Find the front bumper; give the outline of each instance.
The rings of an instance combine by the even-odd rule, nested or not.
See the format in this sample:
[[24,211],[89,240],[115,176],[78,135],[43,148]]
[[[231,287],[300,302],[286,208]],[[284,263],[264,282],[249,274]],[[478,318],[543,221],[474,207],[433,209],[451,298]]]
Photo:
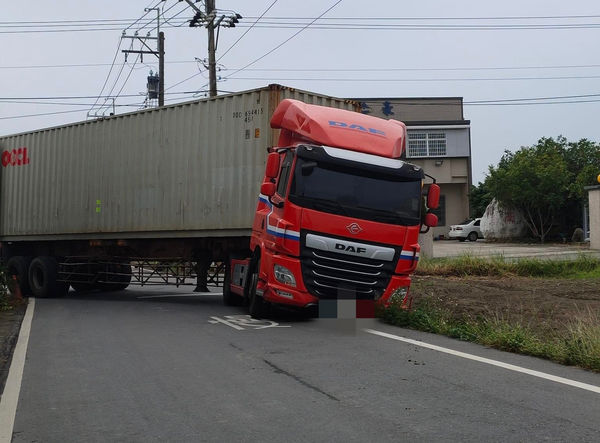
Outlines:
[[[270,255],[269,253],[263,255],[267,272],[266,278],[267,284],[263,297],[265,301],[277,304],[302,308],[319,304],[320,298],[308,292],[304,284],[301,263],[299,259],[277,254]],[[381,296],[375,300],[358,300],[363,303],[369,301],[384,306],[388,306],[392,303],[401,303],[403,307],[410,307],[410,291],[409,291],[411,280],[409,276],[399,275],[393,275],[390,279],[389,283]],[[285,267],[293,273],[296,281],[296,287],[284,284],[276,280],[273,270],[275,264]],[[406,295],[400,300],[395,299],[399,288],[406,288]],[[353,299],[346,290],[339,298],[348,299]]]

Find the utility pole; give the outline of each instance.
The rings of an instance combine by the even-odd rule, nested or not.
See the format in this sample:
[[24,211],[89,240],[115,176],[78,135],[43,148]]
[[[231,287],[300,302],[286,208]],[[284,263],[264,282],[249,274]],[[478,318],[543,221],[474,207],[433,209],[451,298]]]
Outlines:
[[165,86],[165,77],[164,60],[165,56],[164,43],[164,32],[160,31],[158,35],[158,46],[159,68],[159,107],[164,106]]
[[[216,12],[215,0],[205,0],[205,10],[204,12],[194,4],[193,0],[185,0],[191,8],[195,11],[195,15],[190,21],[190,27],[198,27],[202,25],[207,28],[208,34],[208,60],[209,82],[209,96],[213,97],[217,96],[216,58],[216,52],[218,44],[218,40],[219,30],[221,26],[230,27],[234,27],[242,17],[240,14],[235,13],[228,15],[222,15],[217,19]],[[215,40],[215,29],[217,29],[217,34]]]
[[[164,70],[164,58],[165,54],[164,45],[164,32],[160,31],[160,8],[145,8],[146,12],[153,10],[157,11],[157,37],[152,37],[148,35],[144,37],[137,36],[137,31],[134,36],[123,35],[123,38],[135,39],[139,40],[146,49],[134,50],[122,50],[122,52],[126,54],[133,53],[141,55],[141,59],[143,62],[143,55],[148,54],[155,55],[159,61],[159,83],[158,106],[164,106],[165,75]],[[154,50],[145,43],[145,40],[157,40],[157,50]]]
[[214,18],[215,0],[205,0],[205,7],[207,20],[208,38],[208,56],[209,78],[209,96],[213,97],[217,96],[216,64],[216,48],[214,36]]

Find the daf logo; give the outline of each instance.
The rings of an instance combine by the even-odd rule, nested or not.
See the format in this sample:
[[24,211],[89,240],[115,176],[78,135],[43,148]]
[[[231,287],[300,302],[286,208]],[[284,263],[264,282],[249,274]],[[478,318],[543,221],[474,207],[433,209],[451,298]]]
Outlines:
[[345,245],[340,243],[336,243],[335,245],[335,249],[353,253],[358,253],[362,254],[366,253],[366,248],[362,247],[355,246],[349,245]]
[[354,222],[345,227],[347,228],[347,229],[350,233],[355,235],[359,233],[363,230],[358,223]]

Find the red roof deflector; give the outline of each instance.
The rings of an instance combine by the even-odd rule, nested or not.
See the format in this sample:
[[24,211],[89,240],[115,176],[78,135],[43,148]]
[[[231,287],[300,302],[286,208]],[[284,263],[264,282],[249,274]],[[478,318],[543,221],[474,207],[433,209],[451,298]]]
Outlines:
[[308,142],[347,149],[390,158],[399,158],[405,149],[406,128],[404,124],[395,120],[386,120],[350,111],[339,109],[307,104],[297,100],[285,99],[276,108],[271,119],[271,128],[281,129],[278,146],[282,147],[289,146],[301,142]]

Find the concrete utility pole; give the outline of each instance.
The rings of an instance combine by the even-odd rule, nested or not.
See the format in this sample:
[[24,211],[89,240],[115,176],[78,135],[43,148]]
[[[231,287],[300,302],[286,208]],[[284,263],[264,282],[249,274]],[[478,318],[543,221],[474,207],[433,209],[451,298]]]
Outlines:
[[[164,106],[165,75],[164,68],[164,59],[165,55],[164,42],[164,32],[160,31],[160,8],[145,8],[146,12],[153,10],[157,11],[157,37],[152,37],[148,36],[142,37],[138,36],[136,31],[134,36],[123,35],[123,38],[138,39],[147,50],[139,49],[141,50],[122,50],[122,52],[126,54],[133,53],[141,55],[141,59],[143,62],[143,55],[148,54],[155,55],[159,61],[159,83],[158,106]],[[144,41],[149,39],[150,40],[157,40],[157,50],[154,50],[148,46]]]
[[[209,96],[214,98],[217,94],[216,57],[216,53],[218,42],[218,33],[220,26],[233,27],[238,23],[242,16],[236,13],[228,15],[222,15],[217,19],[216,12],[215,0],[205,0],[205,10],[204,12],[194,4],[193,0],[185,0],[191,8],[195,11],[195,15],[190,21],[190,27],[198,27],[202,25],[207,28],[208,34],[208,62],[207,66],[209,74]],[[217,29],[217,35],[215,40],[215,29]]]
[[159,32],[158,46],[159,68],[159,107],[164,106],[165,92],[165,77],[164,60],[165,56],[164,43],[164,32]]
[[206,16],[208,20],[207,26],[208,32],[208,57],[209,79],[209,96],[214,98],[217,94],[216,65],[216,50],[214,34],[214,20],[215,0],[205,0],[205,4]]

